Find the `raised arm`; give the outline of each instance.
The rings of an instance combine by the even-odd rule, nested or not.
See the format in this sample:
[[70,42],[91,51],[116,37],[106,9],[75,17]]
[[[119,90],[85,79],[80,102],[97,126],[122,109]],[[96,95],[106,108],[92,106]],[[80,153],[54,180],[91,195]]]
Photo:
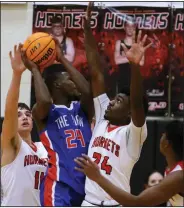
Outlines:
[[86,155],[84,155],[83,158],[79,158],[76,160],[77,164],[82,168],[75,168],[81,172],[85,173],[87,177],[94,181],[102,188],[115,200],[120,204],[124,206],[155,206],[166,202],[167,201],[176,194],[184,192],[183,183],[184,183],[184,179],[183,177],[184,171],[177,171],[173,173],[168,176],[159,184],[151,188],[147,189],[137,196],[131,194],[117,187],[107,179],[103,176],[101,174],[99,170],[99,168],[97,164],[91,161],[91,159]]
[[135,42],[135,33],[134,31],[133,39],[133,43],[129,51],[123,43],[122,46],[126,55],[128,60],[129,60],[131,67],[131,76],[130,95],[130,100],[131,112],[132,120],[135,126],[138,127],[142,127],[145,122],[145,115],[143,103],[143,86],[142,79],[140,71],[140,67],[139,64],[144,55],[145,51],[150,47],[152,43],[144,47],[147,38],[146,34],[141,41],[141,37],[142,33],[140,30],[137,38],[137,42]]
[[20,138],[18,134],[18,103],[19,97],[20,85],[22,74],[26,68],[25,67],[21,59],[20,48],[21,50],[21,45],[17,48],[16,44],[14,47],[14,54],[13,56],[11,51],[9,54],[10,60],[11,60],[11,64],[13,71],[12,79],[11,82],[6,99],[5,108],[5,114],[3,123],[2,128],[1,141],[1,145],[2,151],[6,148],[18,148],[20,144]]
[[88,120],[91,121],[94,114],[93,99],[92,94],[90,88],[90,86],[88,82],[82,74],[76,69],[72,66],[72,65],[66,58],[62,52],[61,47],[58,40],[55,37],[54,39],[56,44],[57,56],[57,61],[64,65],[65,68],[69,74],[71,78],[76,85],[78,89],[81,94],[81,104],[84,111],[88,117]]
[[47,116],[49,112],[50,107],[52,104],[52,100],[48,89],[42,77],[38,67],[35,63],[29,60],[26,56],[26,54],[24,50],[22,48],[22,59],[26,67],[32,72],[34,80],[34,84],[36,100],[36,103],[33,108],[32,112],[36,122],[39,128],[42,128],[42,126],[40,125],[44,124],[44,120]]
[[93,6],[93,2],[90,2],[87,9],[86,16],[84,19],[84,24],[85,42],[85,47],[87,58],[89,69],[91,81],[93,96],[93,97],[97,97],[102,94],[105,93],[105,89],[104,76],[101,70],[102,68],[100,58],[100,56],[98,52],[97,45],[91,30],[90,26],[91,10]]

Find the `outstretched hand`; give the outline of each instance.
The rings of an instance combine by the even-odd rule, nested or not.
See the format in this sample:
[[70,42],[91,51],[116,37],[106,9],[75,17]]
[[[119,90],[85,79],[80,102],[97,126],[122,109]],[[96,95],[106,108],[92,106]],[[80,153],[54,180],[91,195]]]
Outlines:
[[26,50],[24,48],[23,50],[23,45],[21,45],[21,54],[22,62],[24,63],[25,67],[31,71],[32,71],[33,67],[34,68],[39,70],[39,68],[34,62],[29,59],[28,58],[26,54]]
[[143,39],[141,41],[142,31],[139,31],[137,38],[137,43],[135,39],[136,33],[134,30],[133,39],[133,43],[130,49],[128,50],[129,49],[125,46],[126,45],[122,43],[122,46],[124,50],[126,56],[130,63],[138,65],[139,64],[141,60],[144,55],[145,51],[152,45],[152,42],[145,46],[144,47],[147,37],[147,35],[144,35]]
[[9,56],[11,61],[12,70],[13,69],[15,73],[20,74],[22,74],[25,70],[26,68],[21,58],[21,49],[22,45],[20,43],[18,47],[16,46],[18,45],[14,45],[14,55],[12,55],[12,51],[9,52]]
[[84,173],[88,178],[94,181],[97,181],[100,177],[101,176],[100,171],[98,165],[89,158],[90,157],[84,154],[82,154],[82,157],[79,157],[73,160],[80,166],[80,168],[76,167],[74,168],[77,170]]

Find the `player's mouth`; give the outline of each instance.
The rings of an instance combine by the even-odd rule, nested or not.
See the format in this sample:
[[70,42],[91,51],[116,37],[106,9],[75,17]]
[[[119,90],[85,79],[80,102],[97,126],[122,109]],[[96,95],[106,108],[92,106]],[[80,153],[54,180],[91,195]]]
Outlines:
[[25,122],[21,125],[24,127],[29,127],[29,122]]

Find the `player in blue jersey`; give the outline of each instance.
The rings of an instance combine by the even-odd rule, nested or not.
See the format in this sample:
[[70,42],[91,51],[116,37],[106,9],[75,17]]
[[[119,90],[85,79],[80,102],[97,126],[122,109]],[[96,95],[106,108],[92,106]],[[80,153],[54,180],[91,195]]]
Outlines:
[[89,121],[91,121],[93,113],[93,103],[89,85],[85,78],[72,66],[64,56],[57,40],[55,38],[57,53],[57,61],[63,64],[59,68],[56,64],[45,69],[42,77],[38,67],[26,57],[25,51],[22,51],[22,58],[26,66],[33,73],[36,99],[36,103],[33,108],[33,113],[40,136],[41,140],[48,152],[49,162],[45,177],[41,185],[41,192],[40,197],[42,206],[80,206],[84,198],[84,188],[85,178],[84,174],[80,173],[75,170],[74,158],[81,155],[83,152],[87,154],[89,142],[91,138],[91,131]]

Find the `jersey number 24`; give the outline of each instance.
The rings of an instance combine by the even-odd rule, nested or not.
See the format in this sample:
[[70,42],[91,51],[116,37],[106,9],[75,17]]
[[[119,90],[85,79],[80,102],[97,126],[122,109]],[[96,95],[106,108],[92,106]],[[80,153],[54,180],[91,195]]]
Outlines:
[[77,148],[78,146],[78,144],[74,141],[79,140],[80,142],[82,147],[85,147],[86,146],[85,143],[83,136],[83,135],[80,129],[74,129],[76,130],[71,129],[63,131],[65,132],[65,135],[67,135],[66,140],[67,148]]

